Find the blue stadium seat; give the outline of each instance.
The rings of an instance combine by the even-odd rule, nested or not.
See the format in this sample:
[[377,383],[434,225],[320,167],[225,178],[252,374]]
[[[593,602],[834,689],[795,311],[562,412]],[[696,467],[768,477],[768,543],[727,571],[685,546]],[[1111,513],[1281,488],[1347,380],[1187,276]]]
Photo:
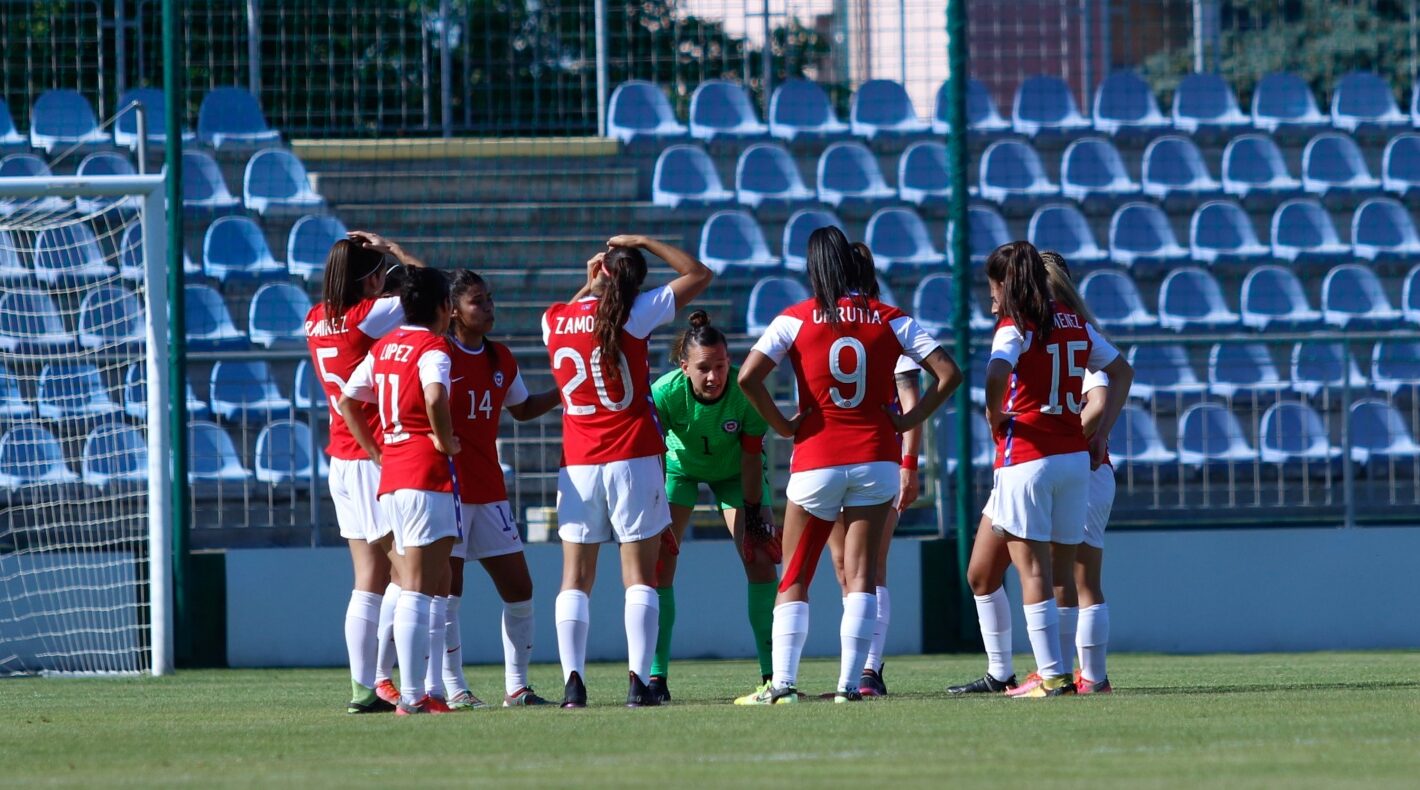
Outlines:
[[1315,476],[1319,477],[1339,473],[1342,450],[1330,444],[1326,425],[1313,407],[1306,403],[1282,402],[1271,406],[1263,413],[1258,433],[1261,459],[1263,463],[1275,465],[1280,473],[1287,477]]
[[1110,269],[1088,273],[1080,281],[1080,293],[1103,328],[1113,331],[1136,331],[1157,328],[1159,318],[1148,311],[1133,280],[1125,274]]
[[1229,200],[1218,200],[1205,203],[1194,212],[1190,221],[1190,254],[1193,260],[1210,264],[1247,264],[1269,260],[1272,255],[1271,247],[1260,242],[1250,218],[1236,202]]
[[1403,314],[1392,306],[1378,278],[1371,269],[1359,264],[1343,264],[1330,270],[1323,280],[1321,297],[1323,317],[1326,324],[1344,329],[1392,329],[1403,320]]
[[31,145],[49,154],[68,149],[74,146],[87,147],[102,145],[108,141],[107,135],[99,129],[93,108],[87,99],[77,91],[66,89],[51,89],[43,92],[32,106],[30,140]]
[[255,477],[257,481],[273,485],[294,485],[301,487],[309,485],[313,478],[312,456],[323,468],[324,464],[323,454],[315,450],[311,430],[307,423],[291,420],[278,420],[263,427],[257,437],[254,456]]
[[312,189],[305,167],[295,155],[283,149],[266,149],[256,153],[247,162],[244,177],[244,199],[246,208],[263,216],[274,211],[305,212],[325,205],[324,199]]
[[[992,207],[972,205],[968,209],[968,237],[970,261],[975,266],[983,266],[990,253],[1003,244],[1009,243],[1012,239],[1003,216]],[[954,226],[948,222],[947,231],[947,250],[952,249],[954,234]]]
[[1293,265],[1326,265],[1348,259],[1351,254],[1351,245],[1341,242],[1328,212],[1315,199],[1298,199],[1285,202],[1274,211],[1271,222],[1272,253],[1275,258],[1289,262]]
[[1210,349],[1208,369],[1209,391],[1213,396],[1229,400],[1238,400],[1257,404],[1274,402],[1287,389],[1287,382],[1280,374],[1267,347],[1260,343],[1217,343]]
[[[76,171],[77,176],[133,176],[137,171],[125,156],[113,152],[103,151],[89,154],[80,162]],[[81,197],[75,197],[75,207],[80,214],[97,215],[116,207],[126,211],[136,213],[140,204],[138,197]]]
[[302,359],[296,369],[294,380],[293,403],[297,410],[307,410],[318,404],[325,403],[326,396],[315,374],[309,359]]
[[1259,456],[1244,434],[1235,414],[1224,406],[1214,403],[1203,403],[1189,407],[1180,415],[1178,429],[1179,441],[1178,450],[1179,462],[1199,473],[1215,469],[1225,471],[1230,466],[1256,464]]
[[1175,127],[1190,134],[1205,133],[1225,133],[1251,125],[1251,118],[1241,111],[1235,94],[1230,86],[1220,75],[1209,73],[1191,73],[1180,82],[1174,93],[1172,109],[1172,119]]
[[[947,485],[951,486],[950,477],[956,473],[959,461],[958,417],[955,408],[944,408],[934,417],[936,444],[942,471],[948,479]],[[971,466],[978,480],[989,479],[995,458],[996,448],[989,425],[983,415],[973,409],[970,416],[971,428]]]
[[30,147],[28,138],[19,131],[15,126],[12,115],[7,104],[0,97],[0,152],[11,150],[27,151]]
[[795,205],[816,201],[816,192],[807,187],[793,158],[781,143],[759,143],[750,146],[741,153],[736,166],[736,195],[740,204],[756,208],[764,204]]
[[1184,347],[1179,345],[1159,345],[1155,346],[1133,346],[1127,353],[1126,358],[1135,370],[1136,376],[1130,391],[1130,396],[1152,404],[1153,410],[1166,411],[1179,411],[1189,404],[1198,402],[1206,396],[1208,389],[1207,384],[1201,381],[1194,370]]
[[86,222],[51,227],[39,233],[35,240],[34,261],[35,265],[34,274],[37,280],[48,285],[69,285],[86,283],[109,278],[117,273],[116,268],[107,262],[92,230]]
[[935,248],[925,225],[915,211],[909,208],[884,208],[875,212],[868,222],[865,233],[865,240],[872,252],[876,268],[882,272],[900,269],[920,269],[924,267],[939,266],[946,262],[946,256]]
[[657,158],[653,176],[652,197],[655,205],[676,208],[684,206],[711,206],[727,203],[735,199],[735,194],[724,187],[712,161],[703,149],[693,145],[679,144],[666,147]]
[[290,230],[287,241],[287,267],[291,275],[311,280],[323,277],[327,257],[332,246],[339,240],[347,237],[347,228],[337,217],[308,215],[297,220]]
[[790,79],[776,87],[771,97],[769,113],[769,124],[771,136],[791,141],[801,138],[807,139],[830,140],[845,137],[851,132],[849,125],[839,120],[823,88],[813,81],[800,79]]
[[1178,332],[1224,330],[1236,328],[1240,323],[1240,316],[1228,308],[1217,281],[1211,273],[1198,267],[1184,266],[1173,269],[1164,279],[1159,290],[1159,320],[1162,328]]
[[11,286],[28,281],[32,273],[31,269],[25,265],[20,255],[20,250],[9,231],[0,229],[0,282]]
[[64,323],[51,297],[46,292],[24,289],[0,290],[0,350],[12,353],[30,353],[63,352],[74,348],[75,338],[66,331]]
[[1156,99],[1149,85],[1134,71],[1122,70],[1109,74],[1098,86],[1095,92],[1093,104],[1094,127],[1099,131],[1115,136],[1126,134],[1151,134],[1170,127],[1170,122],[1161,112]]
[[217,150],[226,147],[259,147],[279,143],[280,133],[269,126],[258,101],[247,89],[236,87],[223,87],[211,90],[204,97],[200,105],[197,131],[200,139]]
[[1393,399],[1414,401],[1416,394],[1420,392],[1420,342],[1405,340],[1384,340],[1376,343],[1372,352],[1370,375],[1373,388]]
[[1410,323],[1420,323],[1420,266],[1416,266],[1409,271],[1403,281],[1402,287],[1401,308],[1404,320]]
[[[955,330],[955,294],[953,277],[949,274],[936,273],[927,275],[919,283],[913,295],[912,314],[928,333],[936,337],[945,337]],[[968,321],[971,331],[989,332],[994,326],[994,321],[982,312],[973,295],[970,300]]]
[[247,336],[236,328],[227,307],[220,294],[209,286],[204,285],[186,284],[185,289],[185,319],[186,341],[189,348],[208,350],[238,349],[247,347]]
[[805,286],[797,280],[779,276],[768,276],[760,279],[754,286],[750,293],[746,319],[747,331],[752,335],[762,334],[767,328],[770,322],[784,310],[793,305],[809,299],[810,295]]
[[[147,401],[147,396],[145,362],[131,364],[126,370],[122,390],[123,412],[134,420],[147,421],[150,412]],[[206,403],[197,398],[190,380],[185,383],[187,416],[191,419],[206,419],[210,417],[210,411]]]
[[1372,72],[1353,71],[1341,77],[1335,85],[1330,109],[1332,125],[1339,129],[1354,133],[1362,129],[1387,130],[1411,125],[1411,119],[1400,110],[1390,86],[1383,78]]
[[762,231],[753,216],[741,210],[727,210],[713,213],[702,226],[699,251],[699,259],[718,275],[730,274],[754,276],[779,269],[780,260],[771,254]]
[[[119,247],[120,257],[119,276],[125,280],[141,284],[144,279],[144,263],[142,255],[142,223],[131,223],[124,231]],[[188,276],[199,275],[203,273],[202,267],[191,259],[185,249],[183,253],[184,267],[184,274]]]
[[237,423],[262,424],[288,414],[292,406],[291,401],[282,396],[265,361],[239,361],[223,360],[213,364],[210,382],[210,401],[212,412],[223,421]]
[[1252,110],[1254,126],[1260,130],[1275,133],[1282,130],[1311,130],[1317,127],[1329,125],[1330,119],[1321,113],[1309,86],[1297,76],[1286,72],[1268,74],[1261,79],[1254,89]]
[[1140,190],[1140,185],[1130,178],[1119,152],[1110,141],[1099,138],[1084,138],[1071,143],[1063,154],[1061,168],[1061,191],[1066,197],[1082,202],[1095,199],[1113,201],[1137,195]]
[[12,428],[0,437],[0,488],[14,490],[36,485],[46,485],[74,483],[81,479],[66,466],[62,447],[51,432],[37,425],[20,425]]
[[690,109],[690,135],[698,139],[709,140],[718,138],[748,139],[768,136],[768,126],[761,122],[743,87],[733,82],[712,79],[701,82],[692,94]]
[[1031,137],[1043,134],[1074,134],[1090,129],[1091,122],[1080,113],[1074,97],[1066,83],[1058,77],[1040,75],[1026,78],[1019,86],[1014,100],[1012,121],[1015,132]]
[[1099,246],[1085,217],[1073,204],[1055,203],[1043,206],[1036,210],[1029,222],[1027,237],[1031,243],[1039,249],[1055,251],[1065,257],[1072,267],[1084,268],[1104,263],[1109,260],[1109,252]]
[[1367,381],[1354,356],[1348,356],[1346,344],[1313,341],[1296,343],[1291,352],[1291,379],[1293,391],[1309,399],[1340,398],[1344,388],[1348,388],[1353,392],[1362,392],[1367,386]]
[[[973,78],[967,78],[967,105],[966,109],[968,129],[968,134],[990,135],[1011,131],[1011,124],[1001,116],[993,98],[984,84]],[[950,133],[948,98],[948,82],[944,81],[937,93],[932,128],[934,134],[945,135]]]
[[1222,195],[1222,184],[1212,177],[1196,144],[1187,137],[1168,135],[1153,140],[1144,151],[1142,165],[1142,191],[1147,195],[1162,200],[1183,200],[1192,201],[1212,198]]
[[142,344],[145,340],[145,313],[142,303],[133,293],[122,287],[110,286],[101,286],[88,291],[81,302],[78,314],[78,337],[80,345],[85,348],[99,349],[124,344]]
[[1394,470],[1398,476],[1402,470],[1411,474],[1420,461],[1420,445],[1415,440],[1407,423],[1394,406],[1379,400],[1364,400],[1352,404],[1350,408],[1350,426],[1352,457],[1355,462],[1368,467],[1368,475],[1383,476],[1383,472]]
[[274,259],[259,226],[251,219],[244,216],[223,216],[209,225],[205,235],[203,249],[203,270],[206,275],[221,282],[241,280],[262,280],[284,277],[287,273],[285,266]]
[[304,323],[307,314],[311,308],[311,301],[304,290],[288,283],[268,283],[261,286],[252,297],[249,307],[248,331],[252,343],[269,348],[279,345],[304,346],[306,337]]
[[1142,474],[1152,474],[1178,462],[1178,453],[1166,447],[1153,416],[1136,405],[1125,405],[1111,431],[1109,439],[1109,450],[1111,462],[1117,472],[1131,471]]
[[927,205],[945,205],[950,202],[952,191],[947,162],[946,145],[935,141],[920,141],[909,145],[899,158],[898,171],[898,190],[900,198],[905,202],[920,206]]
[[242,202],[230,193],[217,162],[209,153],[197,150],[184,150],[182,157],[182,201],[184,209],[197,212],[224,213],[237,209]]
[[1418,83],[1412,88],[1410,106],[1410,118],[1412,126],[1420,126],[1420,83]]
[[1288,197],[1300,194],[1301,182],[1290,175],[1277,144],[1271,138],[1261,135],[1249,134],[1237,137],[1228,143],[1223,152],[1222,176],[1223,188],[1226,193],[1246,199],[1249,195]]
[[820,209],[801,209],[790,216],[785,225],[782,241],[782,247],[785,266],[792,271],[805,271],[808,240],[812,232],[820,228],[830,226],[843,227],[843,223],[833,212]]
[[244,483],[252,477],[251,472],[244,467],[231,438],[223,428],[212,422],[195,420],[188,423],[188,478],[190,483],[201,484]]
[[835,207],[842,207],[846,204],[873,206],[896,200],[897,192],[887,185],[875,156],[862,143],[845,141],[831,144],[823,152],[818,160],[817,175],[817,185],[819,201]]
[[1408,199],[1420,190],[1420,134],[1402,134],[1390,139],[1383,152],[1382,179],[1382,188],[1386,191]]
[[24,398],[19,386],[19,380],[5,364],[0,364],[0,423],[6,423],[26,420],[34,417],[34,409]]
[[[146,113],[146,136],[150,145],[161,147],[166,145],[165,109],[166,105],[164,93],[161,88],[138,88],[125,91],[116,106],[117,116],[113,128],[113,142],[118,146],[136,149],[138,145],[137,111],[125,109],[135,102],[141,103]],[[190,130],[182,129],[181,134],[183,144],[195,141],[196,137]]]
[[1331,132],[1316,135],[1305,146],[1302,161],[1302,182],[1304,191],[1318,195],[1330,195],[1341,194],[1362,195],[1378,192],[1382,183],[1372,175],[1357,144],[1349,136]]
[[1264,331],[1274,328],[1285,331],[1299,331],[1319,328],[1322,323],[1322,314],[1310,306],[1305,292],[1295,273],[1281,266],[1267,265],[1255,268],[1244,278],[1241,289],[1241,304],[1242,322],[1244,326]]
[[1034,204],[1060,194],[1060,188],[1048,179],[1039,155],[1030,145],[1017,140],[1002,140],[991,144],[982,155],[980,165],[979,190],[982,198],[1001,204],[1016,203]]
[[84,483],[100,488],[107,488],[114,484],[139,484],[148,482],[148,457],[146,440],[140,430],[120,422],[105,422],[93,428],[84,440],[81,456],[81,476]]
[[1399,202],[1390,198],[1373,198],[1363,202],[1352,215],[1351,234],[1353,252],[1356,257],[1370,261],[1408,261],[1420,258],[1420,235],[1407,209]]
[[[71,206],[71,201],[57,196],[44,197],[0,199],[0,218],[18,217],[24,219],[46,214],[65,213]],[[54,176],[47,163],[36,155],[25,153],[14,153],[0,159],[0,178],[46,178]]]
[[875,278],[879,291],[878,300],[885,304],[895,307],[900,307],[901,303],[897,298],[891,286],[880,272]]
[[41,369],[36,397],[39,417],[52,420],[87,420],[115,415],[121,411],[121,407],[111,399],[96,367],[92,364],[49,363]]
[[1132,202],[1119,207],[1111,217],[1109,236],[1111,258],[1118,264],[1133,269],[1152,267],[1157,268],[1169,268],[1189,259],[1189,251],[1180,245],[1163,211],[1154,203]]
[[629,80],[617,86],[609,99],[607,117],[607,134],[614,139],[627,143],[639,140],[676,140],[687,136],[687,128],[678,122],[666,96],[659,87],[649,82],[637,80]]
[[931,132],[931,124],[918,118],[915,108],[905,89],[896,81],[885,79],[872,79],[861,84],[853,96],[850,109],[850,126],[853,134],[870,140],[885,137],[910,136]]

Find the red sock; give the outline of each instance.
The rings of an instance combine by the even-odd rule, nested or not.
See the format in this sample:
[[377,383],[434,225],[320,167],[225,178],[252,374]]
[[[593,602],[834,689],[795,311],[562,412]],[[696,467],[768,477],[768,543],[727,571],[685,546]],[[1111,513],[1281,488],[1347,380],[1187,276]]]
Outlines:
[[830,536],[834,523],[810,515],[806,529],[787,565],[779,586],[779,592],[784,592],[796,583],[803,583],[806,587],[811,584],[823,550]]

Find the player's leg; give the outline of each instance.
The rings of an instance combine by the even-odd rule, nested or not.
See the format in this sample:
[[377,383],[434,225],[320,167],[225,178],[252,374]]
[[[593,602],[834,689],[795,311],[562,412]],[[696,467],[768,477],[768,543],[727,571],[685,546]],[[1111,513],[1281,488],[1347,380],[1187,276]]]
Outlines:
[[590,466],[571,466],[560,469],[558,487],[559,537],[562,543],[564,559],[561,586],[555,605],[555,619],[559,653],[565,684],[562,708],[581,708],[586,706],[585,661],[589,619],[589,595],[595,581],[598,545],[611,539],[608,507],[598,468]]
[[335,459],[330,477],[330,490],[342,536],[347,539],[351,555],[354,583],[344,620],[344,631],[350,668],[352,695],[346,711],[351,714],[393,711],[393,705],[376,694],[379,625],[383,594],[390,581],[390,565],[388,559],[367,541],[378,532],[378,505],[375,498],[378,482],[378,469],[368,462]]
[[[464,674],[460,618],[461,605],[465,583],[466,555],[470,537],[467,514],[465,516],[464,541],[457,543],[450,559],[450,581],[447,608],[445,635],[446,642],[441,664],[443,689],[450,708],[461,710],[484,707],[484,703],[473,694]],[[465,511],[471,507],[464,505]]]
[[1074,667],[1076,636],[1079,612],[1079,603],[1075,580],[1075,560],[1077,552],[1075,546],[1063,546],[1052,544],[1052,573],[1054,584],[1054,594],[1059,615],[1059,634],[1064,672],[1068,674]]
[[1077,587],[1080,611],[1077,645],[1080,661],[1080,678],[1077,686],[1080,693],[1109,693],[1111,689],[1106,670],[1106,655],[1109,636],[1109,610],[1101,585],[1104,535],[1112,508],[1115,492],[1115,480],[1113,468],[1102,466],[1091,473],[1088,513],[1084,540],[1077,549],[1074,573]]
[[546,700],[534,693],[528,681],[528,671],[534,635],[533,602],[533,585],[524,553],[519,551],[481,558],[480,562],[494,584],[503,603],[501,628],[505,663],[505,688],[504,707],[550,704]]
[[624,618],[628,651],[628,708],[658,705],[658,699],[651,694],[647,685],[659,630],[659,597],[655,591],[657,561],[663,542],[662,534],[670,525],[671,517],[663,485],[661,457],[647,456],[605,465],[602,469],[612,531],[619,544],[623,584],[625,589]]
[[877,571],[882,532],[891,504],[890,500],[874,505],[856,505],[843,507],[843,519],[845,524],[844,573],[847,592],[843,600],[843,613],[840,626],[841,654],[840,674],[834,701],[849,701],[862,698],[857,686],[870,648],[877,617]]
[[[655,569],[655,588],[658,599],[658,634],[650,670],[649,688],[662,703],[670,700],[667,682],[672,638],[676,614],[674,582],[678,561],[678,549],[693,513],[694,498],[698,496],[698,485],[681,477],[676,483],[669,474],[667,480],[667,492],[671,522],[668,532],[673,541],[664,538],[659,545]],[[683,504],[689,499],[689,505]]]
[[378,696],[393,705],[399,701],[399,693],[392,680],[397,657],[393,633],[393,622],[398,601],[403,589],[399,575],[399,564],[391,532],[387,532],[369,544],[382,554],[390,568],[390,581],[385,590],[382,598],[377,635],[377,654],[375,674],[375,689]]
[[[746,561],[743,549],[745,538],[745,521],[742,508],[725,508],[721,514],[730,532],[735,549],[744,566],[747,582],[747,614],[754,637],[762,684],[772,681],[773,667],[772,659],[774,606],[778,583],[776,564],[766,551],[755,551],[752,560]],[[773,522],[767,495],[762,500],[762,518],[766,524]]]
[[1011,563],[1004,535],[994,532],[989,516],[983,515],[975,537],[967,571],[968,584],[973,592],[980,630],[988,660],[987,674],[968,683],[948,687],[948,693],[1000,693],[1016,686],[1012,649],[1012,615],[1004,586],[1005,574]]
[[426,665],[426,677],[425,684],[426,694],[439,705],[447,707],[447,698],[443,683],[443,679],[447,646],[448,622],[448,603],[451,592],[452,574],[452,556],[447,556],[443,566],[432,568],[430,572],[436,574],[437,579],[432,586],[434,590],[430,611],[429,656]]
[[899,521],[899,510],[894,506],[889,508],[878,548],[877,558],[876,617],[871,642],[859,682],[859,690],[865,697],[876,696],[886,696],[887,690],[883,675],[885,641],[891,620],[891,599],[888,586],[887,559],[894,533]]

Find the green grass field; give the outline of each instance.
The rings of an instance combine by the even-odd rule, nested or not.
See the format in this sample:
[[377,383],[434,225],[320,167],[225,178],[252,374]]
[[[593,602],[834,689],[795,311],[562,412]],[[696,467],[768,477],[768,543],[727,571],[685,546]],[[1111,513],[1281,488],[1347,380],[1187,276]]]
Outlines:
[[[604,664],[589,669],[590,709],[490,709],[439,717],[348,716],[343,713],[345,674],[337,670],[187,671],[168,679],[13,679],[0,681],[0,786],[99,785],[436,786],[491,782],[521,786],[813,786],[864,787],[1005,785],[1035,788],[1058,786],[1416,786],[1420,781],[1420,652],[1178,657],[1124,655],[1110,659],[1114,696],[1032,700],[946,698],[942,686],[980,673],[979,657],[898,657],[887,665],[891,699],[844,706],[815,702],[791,708],[738,708],[728,704],[733,695],[748,690],[756,672],[749,662],[676,662],[672,669],[672,706],[626,711],[624,667]],[[800,688],[827,691],[836,679],[836,661],[806,661]],[[474,689],[492,700],[501,685],[501,667],[470,668]],[[548,696],[561,699],[558,668],[538,665],[532,678]],[[404,765],[416,756],[420,767],[413,777]]]

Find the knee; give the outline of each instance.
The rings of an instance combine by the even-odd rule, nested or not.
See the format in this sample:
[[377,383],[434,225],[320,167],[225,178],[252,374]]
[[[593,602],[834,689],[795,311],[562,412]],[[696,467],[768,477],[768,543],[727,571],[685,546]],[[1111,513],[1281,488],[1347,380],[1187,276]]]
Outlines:
[[982,596],[988,595],[1000,588],[1003,581],[987,569],[969,566],[967,576],[968,583],[973,595]]

